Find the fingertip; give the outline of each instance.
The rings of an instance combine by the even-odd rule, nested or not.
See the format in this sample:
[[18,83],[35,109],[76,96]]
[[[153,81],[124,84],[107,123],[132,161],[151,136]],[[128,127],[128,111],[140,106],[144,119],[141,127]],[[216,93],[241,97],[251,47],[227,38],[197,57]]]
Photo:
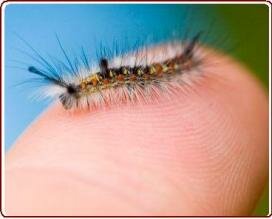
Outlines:
[[[183,95],[176,95],[171,98],[164,98],[151,104],[130,104],[112,107],[87,113],[79,112],[70,113],[64,110],[60,104],[56,104],[49,108],[25,133],[10,152],[7,165],[8,169],[42,167],[52,171],[56,169],[64,171],[69,175],[71,170],[87,179],[99,179],[99,183],[113,190],[121,187],[125,194],[120,198],[124,200],[128,198],[134,203],[139,203],[139,209],[133,209],[128,214],[144,215],[151,212],[159,214],[184,215],[248,215],[253,208],[267,179],[268,171],[268,103],[267,96],[259,83],[251,75],[250,71],[229,57],[206,48],[209,54],[207,64],[202,70],[204,77]],[[85,204],[82,208],[90,215],[94,214]],[[80,201],[94,202],[93,197],[89,196]],[[19,180],[27,187],[23,173]],[[221,60],[219,65],[209,65],[215,60]],[[103,193],[104,201],[107,202],[107,194]],[[72,188],[71,197],[77,197]],[[175,205],[169,205],[169,203],[180,203]],[[97,211],[98,216],[104,213]],[[60,204],[65,206],[65,201]],[[117,197],[120,191],[116,193]]]

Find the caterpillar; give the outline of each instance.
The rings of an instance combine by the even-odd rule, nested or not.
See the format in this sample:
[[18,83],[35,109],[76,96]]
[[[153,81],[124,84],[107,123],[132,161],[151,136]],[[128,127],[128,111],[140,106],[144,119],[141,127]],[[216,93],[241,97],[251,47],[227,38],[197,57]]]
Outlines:
[[174,82],[178,84],[182,83],[181,75],[190,73],[192,69],[201,64],[201,59],[195,55],[195,52],[202,32],[199,32],[187,42],[176,42],[167,44],[164,48],[155,53],[155,57],[150,57],[147,49],[143,49],[131,54],[127,54],[120,57],[115,57],[113,61],[101,56],[97,67],[91,67],[84,51],[81,60],[85,67],[81,68],[71,62],[61,44],[60,45],[63,53],[67,60],[70,71],[64,75],[57,71],[52,64],[41,57],[40,58],[47,68],[40,68],[32,65],[28,67],[28,71],[40,77],[41,80],[49,82],[43,91],[45,97],[58,98],[62,105],[67,110],[78,108],[87,108],[96,107],[100,105],[106,105],[112,102],[119,102],[139,100],[140,97],[144,99],[152,98],[152,92],[157,94],[157,90],[167,87],[169,83]]

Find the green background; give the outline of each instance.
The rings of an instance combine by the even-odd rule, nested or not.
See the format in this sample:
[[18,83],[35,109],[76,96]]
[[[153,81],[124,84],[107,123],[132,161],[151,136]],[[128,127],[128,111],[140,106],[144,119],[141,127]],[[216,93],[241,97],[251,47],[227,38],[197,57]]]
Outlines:
[[[227,38],[235,39],[234,46],[227,52],[242,62],[251,69],[254,74],[261,80],[268,93],[269,81],[269,9],[267,5],[263,4],[264,5],[217,5],[213,7],[206,6],[202,7],[209,13],[215,13],[225,21],[224,29],[228,34]],[[262,196],[253,214],[256,216],[264,216],[269,214],[269,193],[268,182]],[[222,29],[218,27],[218,34],[222,35]],[[228,49],[227,47],[221,49]]]
[[229,29],[228,32],[231,38],[236,40],[236,45],[230,53],[237,58],[246,64],[256,75],[263,83],[267,89],[269,85],[269,9],[267,5],[263,4],[264,5],[219,5],[214,8],[215,12],[219,14],[224,18],[226,24],[225,27]]

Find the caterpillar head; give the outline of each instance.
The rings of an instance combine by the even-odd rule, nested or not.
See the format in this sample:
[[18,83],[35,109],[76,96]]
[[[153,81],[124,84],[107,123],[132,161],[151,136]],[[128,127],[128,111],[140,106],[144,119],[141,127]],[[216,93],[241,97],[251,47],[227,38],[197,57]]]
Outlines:
[[73,104],[77,101],[78,97],[78,93],[79,89],[75,84],[68,84],[66,87],[66,92],[62,93],[59,97],[59,99],[65,109],[69,109],[72,108]]

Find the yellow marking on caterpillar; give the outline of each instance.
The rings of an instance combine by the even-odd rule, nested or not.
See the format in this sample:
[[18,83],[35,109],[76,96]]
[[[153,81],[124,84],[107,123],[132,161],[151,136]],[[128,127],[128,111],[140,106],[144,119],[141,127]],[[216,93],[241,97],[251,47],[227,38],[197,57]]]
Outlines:
[[115,73],[111,70],[109,71],[109,75],[112,79]]
[[142,69],[138,69],[137,72],[137,73],[140,77],[143,73],[143,70]]
[[123,69],[122,73],[125,75],[130,73],[129,72],[127,68],[123,68]]
[[179,69],[179,65],[178,64],[174,64],[174,69],[177,70]]
[[164,73],[168,71],[168,69],[169,69],[167,65],[162,65],[162,70]]
[[150,67],[150,71],[149,72],[151,75],[156,73],[156,69],[155,66],[151,65]]

